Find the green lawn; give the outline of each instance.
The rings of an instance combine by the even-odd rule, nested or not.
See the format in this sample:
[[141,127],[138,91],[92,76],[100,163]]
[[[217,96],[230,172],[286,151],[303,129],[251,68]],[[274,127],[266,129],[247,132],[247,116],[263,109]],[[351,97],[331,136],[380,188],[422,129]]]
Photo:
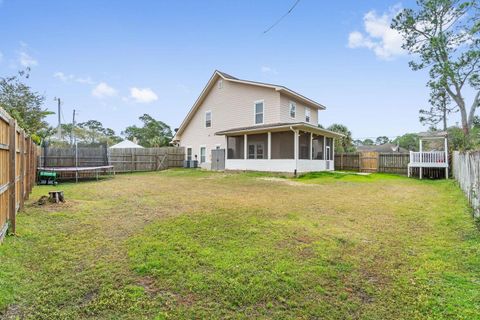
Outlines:
[[[18,237],[7,237],[0,249],[0,318],[63,319],[253,319],[480,319],[480,233],[476,228],[463,195],[453,181],[421,181],[392,175],[310,174],[294,180],[266,174],[234,174],[181,170],[163,172],[119,175],[111,180],[60,185],[67,199],[67,204],[38,207],[29,201],[26,208],[18,217]],[[31,200],[36,200],[53,187],[35,187]]]

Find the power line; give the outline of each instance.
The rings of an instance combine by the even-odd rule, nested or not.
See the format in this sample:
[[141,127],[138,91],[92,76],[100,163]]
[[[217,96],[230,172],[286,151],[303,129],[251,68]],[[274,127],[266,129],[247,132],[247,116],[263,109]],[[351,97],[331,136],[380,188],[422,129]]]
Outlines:
[[296,0],[296,1],[288,11],[283,15],[272,25],[263,32],[263,34],[266,34],[268,32],[281,22],[285,17],[291,13],[300,1],[301,0]]

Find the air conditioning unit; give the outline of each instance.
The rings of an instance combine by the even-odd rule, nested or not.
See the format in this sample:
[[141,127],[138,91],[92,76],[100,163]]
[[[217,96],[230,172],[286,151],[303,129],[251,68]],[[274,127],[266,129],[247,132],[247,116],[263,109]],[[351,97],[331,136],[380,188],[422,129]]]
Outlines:
[[183,166],[185,168],[190,168],[190,162],[192,161],[186,160],[185,159]]

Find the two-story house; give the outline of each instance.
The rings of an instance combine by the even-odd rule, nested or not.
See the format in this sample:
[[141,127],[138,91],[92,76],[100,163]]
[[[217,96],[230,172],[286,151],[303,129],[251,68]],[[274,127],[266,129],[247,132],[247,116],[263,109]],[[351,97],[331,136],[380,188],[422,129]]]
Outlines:
[[231,170],[242,170],[284,172],[301,172],[334,170],[334,139],[343,136],[318,127],[318,111],[325,110],[324,106],[283,86],[239,79],[219,71],[215,71],[197,100],[178,129],[173,139],[174,143],[186,149],[186,160],[198,160],[201,167]]

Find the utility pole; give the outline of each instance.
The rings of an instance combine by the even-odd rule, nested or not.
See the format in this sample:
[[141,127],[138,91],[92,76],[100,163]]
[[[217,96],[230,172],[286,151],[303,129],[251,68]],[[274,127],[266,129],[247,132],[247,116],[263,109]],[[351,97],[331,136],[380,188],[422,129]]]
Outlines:
[[58,102],[58,113],[57,111],[58,117],[58,126],[57,131],[59,141],[60,140],[62,139],[61,124],[61,99],[59,98],[54,98],[54,100]]
[[74,137],[75,123],[76,125],[75,121],[76,111],[77,110],[73,109],[73,114],[72,125],[70,137],[70,144],[73,145],[74,141]]

